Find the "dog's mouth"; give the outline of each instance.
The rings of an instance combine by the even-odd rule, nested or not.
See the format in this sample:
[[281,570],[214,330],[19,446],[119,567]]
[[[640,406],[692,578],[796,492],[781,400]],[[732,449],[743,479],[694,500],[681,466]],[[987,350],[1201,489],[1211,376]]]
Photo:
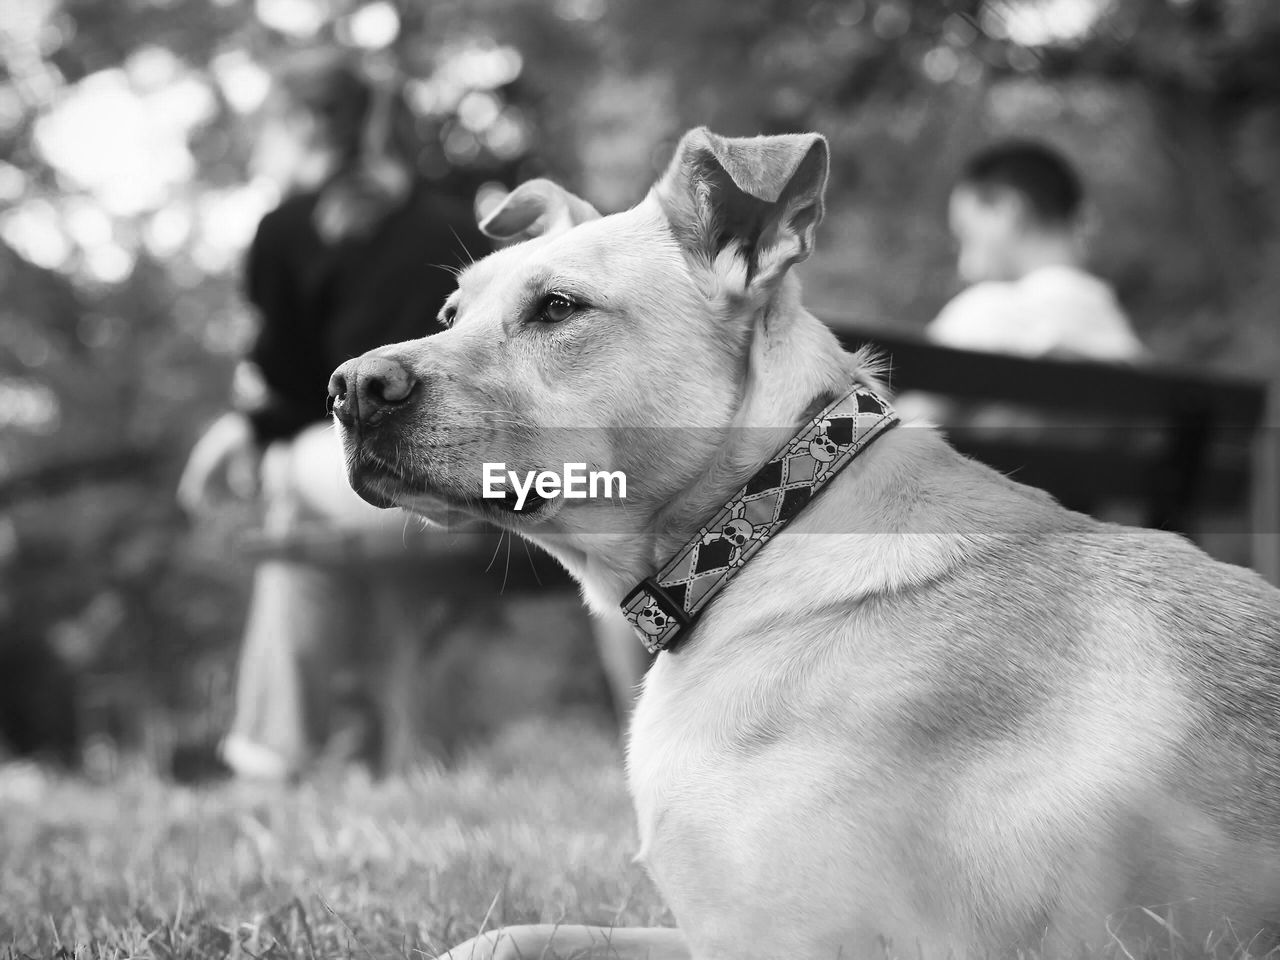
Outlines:
[[396,467],[379,459],[365,450],[361,449],[349,455],[347,461],[347,473],[350,486],[364,500],[374,506],[385,509],[399,506],[398,495],[405,493],[408,481]]
[[550,503],[549,499],[540,496],[531,490],[527,493],[522,504],[518,495],[515,491],[507,489],[500,498],[486,498],[478,501],[489,508],[511,516],[526,517],[537,515]]
[[365,501],[379,508],[403,507],[412,510],[416,500],[429,499],[491,519],[542,519],[551,512],[552,500],[529,489],[523,499],[512,489],[504,490],[501,497],[482,497],[422,478],[408,476],[402,468],[365,449],[360,449],[348,458],[348,480],[353,490]]

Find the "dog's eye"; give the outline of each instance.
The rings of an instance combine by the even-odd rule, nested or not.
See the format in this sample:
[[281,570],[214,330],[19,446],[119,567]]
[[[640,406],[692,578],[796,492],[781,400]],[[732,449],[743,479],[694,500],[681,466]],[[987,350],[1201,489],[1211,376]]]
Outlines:
[[453,305],[446,305],[439,313],[437,319],[445,328],[451,328],[456,318],[457,312],[457,308]]
[[570,318],[577,309],[577,305],[566,296],[556,293],[547,295],[541,302],[536,319],[548,323],[560,323]]

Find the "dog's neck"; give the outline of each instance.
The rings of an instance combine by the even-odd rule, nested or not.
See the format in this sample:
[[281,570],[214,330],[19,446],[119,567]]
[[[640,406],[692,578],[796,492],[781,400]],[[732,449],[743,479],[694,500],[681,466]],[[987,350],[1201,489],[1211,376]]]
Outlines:
[[772,307],[757,318],[739,409],[726,431],[724,441],[705,471],[656,518],[649,560],[657,569],[678,548],[793,436],[796,430],[817,404],[846,392],[852,379],[845,356],[830,331],[800,306],[792,284],[786,284]]
[[581,581],[588,601],[597,612],[616,611],[618,604],[639,580],[656,572],[727,500],[791,438],[816,402],[845,392],[858,374],[831,331],[799,305],[798,284],[788,280],[770,304],[757,310],[740,402],[718,450],[700,475],[659,509],[639,534],[589,536],[542,544],[559,556]]

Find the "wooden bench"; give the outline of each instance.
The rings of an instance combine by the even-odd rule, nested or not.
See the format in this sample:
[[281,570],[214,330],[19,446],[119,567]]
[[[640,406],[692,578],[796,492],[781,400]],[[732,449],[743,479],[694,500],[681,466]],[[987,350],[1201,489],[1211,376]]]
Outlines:
[[1253,565],[1272,582],[1280,583],[1280,455],[1276,431],[1267,429],[1268,391],[1263,382],[1171,367],[1115,365],[1081,360],[1034,359],[954,349],[879,330],[836,329],[847,350],[871,345],[887,362],[890,385],[896,396],[915,390],[967,404],[1003,404],[1038,414],[1057,426],[995,430],[960,422],[942,425],[952,443],[964,453],[1009,474],[1021,482],[1043,488],[1067,504],[1085,507],[1123,499],[1140,505],[1145,525],[1191,534],[1205,517],[1235,514],[1252,537]]

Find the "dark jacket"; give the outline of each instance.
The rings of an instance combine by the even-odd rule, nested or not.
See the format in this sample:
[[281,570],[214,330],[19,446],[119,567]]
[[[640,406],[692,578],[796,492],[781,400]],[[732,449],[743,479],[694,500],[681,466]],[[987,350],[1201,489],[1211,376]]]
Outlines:
[[438,333],[437,311],[456,285],[452,272],[491,250],[467,205],[421,186],[367,238],[325,246],[311,223],[318,193],[302,194],[289,199],[262,219],[248,254],[247,296],[260,312],[261,329],[246,359],[257,366],[267,388],[267,395],[245,408],[260,443],[289,437],[326,416],[327,385],[332,371],[342,362],[379,346]]

